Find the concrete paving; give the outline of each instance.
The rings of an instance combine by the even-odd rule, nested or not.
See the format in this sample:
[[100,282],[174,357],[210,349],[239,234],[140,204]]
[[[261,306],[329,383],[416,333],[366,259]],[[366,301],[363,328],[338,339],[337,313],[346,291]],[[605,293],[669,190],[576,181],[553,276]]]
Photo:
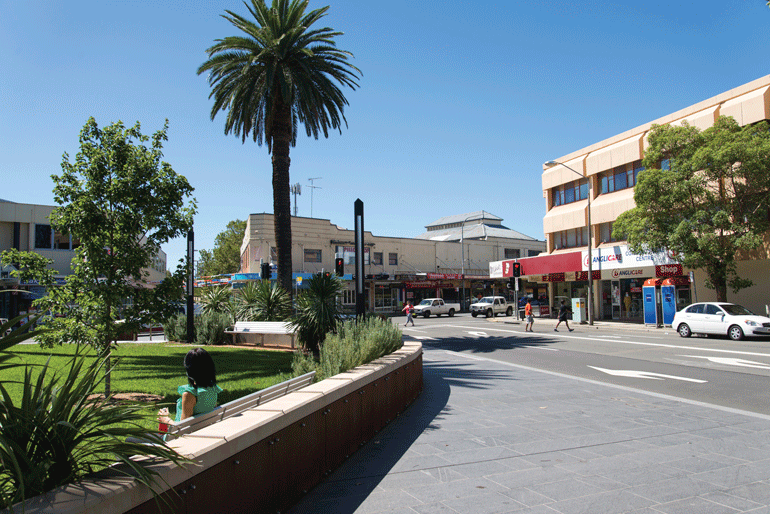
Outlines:
[[[770,417],[561,375],[432,348],[424,348],[424,391],[415,403],[289,511],[295,513],[423,513],[613,514],[618,513],[713,514],[745,512],[770,514]],[[546,330],[544,322],[534,327]]]

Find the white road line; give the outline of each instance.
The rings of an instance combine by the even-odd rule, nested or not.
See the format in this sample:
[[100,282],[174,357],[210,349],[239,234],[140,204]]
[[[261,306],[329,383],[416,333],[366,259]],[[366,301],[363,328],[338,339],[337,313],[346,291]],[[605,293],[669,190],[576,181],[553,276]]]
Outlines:
[[631,378],[640,378],[654,380],[672,379],[696,383],[707,383],[706,380],[695,379],[658,373],[634,370],[612,370],[588,365],[588,367],[610,375]]
[[535,349],[551,351],[557,352],[560,351],[556,349],[543,347],[537,346],[521,345],[521,347]]
[[715,357],[707,356],[680,355],[680,357],[684,357],[706,359],[712,362],[719,364],[761,369],[770,369],[770,365],[763,363],[737,358]]
[[[753,352],[725,349],[706,348],[675,345],[660,343],[619,340],[605,340],[599,339],[599,341],[610,342],[624,344],[668,348],[686,350],[692,350],[710,352],[765,357],[770,358],[770,353]],[[539,334],[536,332],[532,334],[526,333],[529,335],[541,335],[568,339],[596,341],[597,337],[588,337],[558,333],[551,333],[553,332]],[[485,330],[490,331],[509,333],[514,335],[521,334],[521,331],[492,328],[485,328]],[[455,326],[459,328],[477,329],[479,327],[473,327]]]

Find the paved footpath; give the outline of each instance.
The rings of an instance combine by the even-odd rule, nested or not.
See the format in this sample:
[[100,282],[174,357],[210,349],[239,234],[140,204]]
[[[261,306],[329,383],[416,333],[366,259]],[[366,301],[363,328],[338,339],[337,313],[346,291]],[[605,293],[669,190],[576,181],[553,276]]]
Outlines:
[[770,514],[770,417],[752,414],[541,371],[426,347],[424,351],[424,391],[414,404],[298,503],[290,513],[456,513],[587,514],[622,513],[713,514],[745,512]]

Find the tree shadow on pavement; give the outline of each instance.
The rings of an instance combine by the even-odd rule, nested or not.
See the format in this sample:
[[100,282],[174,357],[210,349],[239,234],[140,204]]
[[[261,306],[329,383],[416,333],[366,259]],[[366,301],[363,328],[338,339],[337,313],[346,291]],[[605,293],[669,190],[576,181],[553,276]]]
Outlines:
[[424,387],[421,395],[398,417],[374,437],[287,512],[294,514],[325,512],[339,514],[354,513],[370,495],[422,434],[440,429],[441,421],[453,415],[448,403],[452,387],[483,389],[492,387],[492,381],[507,380],[516,380],[507,372],[487,370],[481,370],[468,364],[453,364],[445,362],[424,363],[423,370]]

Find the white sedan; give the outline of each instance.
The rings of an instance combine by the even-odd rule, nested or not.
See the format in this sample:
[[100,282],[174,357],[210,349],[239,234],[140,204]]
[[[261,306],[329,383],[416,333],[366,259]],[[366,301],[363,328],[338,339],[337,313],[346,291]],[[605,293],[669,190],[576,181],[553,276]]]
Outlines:
[[693,304],[677,312],[672,320],[672,327],[683,337],[688,337],[694,333],[701,334],[712,334],[727,335],[733,340],[740,340],[747,336],[765,336],[770,335],[770,318],[758,315],[739,305],[720,302],[705,302]]

